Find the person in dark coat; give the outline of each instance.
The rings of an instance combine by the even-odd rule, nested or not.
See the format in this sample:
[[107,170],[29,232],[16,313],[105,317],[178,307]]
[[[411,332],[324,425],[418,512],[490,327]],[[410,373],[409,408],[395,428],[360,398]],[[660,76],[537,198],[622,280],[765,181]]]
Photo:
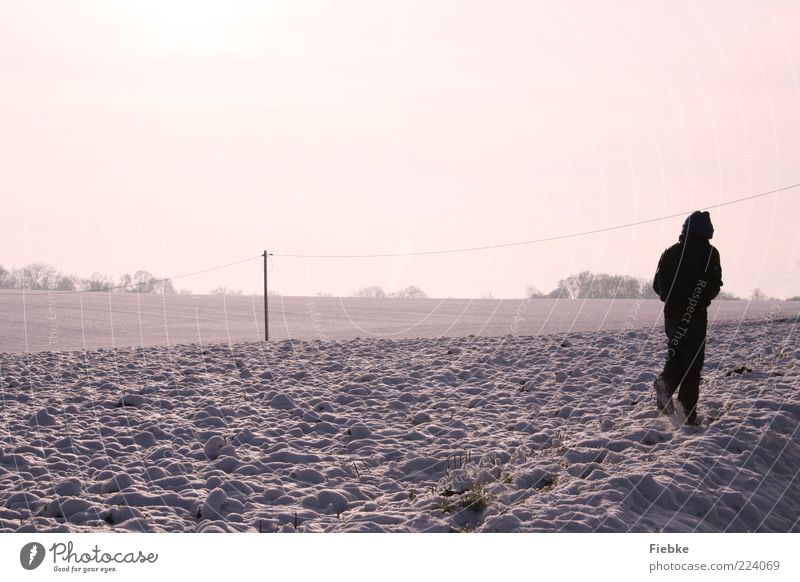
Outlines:
[[654,382],[658,407],[664,414],[671,414],[674,410],[672,395],[678,390],[678,398],[686,415],[686,423],[697,424],[697,407],[707,332],[707,309],[711,302],[718,294],[723,284],[719,252],[709,241],[713,236],[714,229],[708,212],[694,211],[685,221],[678,241],[663,252],[660,258],[653,282],[653,289],[664,303],[664,321],[667,340],[667,353],[665,365],[660,375]]

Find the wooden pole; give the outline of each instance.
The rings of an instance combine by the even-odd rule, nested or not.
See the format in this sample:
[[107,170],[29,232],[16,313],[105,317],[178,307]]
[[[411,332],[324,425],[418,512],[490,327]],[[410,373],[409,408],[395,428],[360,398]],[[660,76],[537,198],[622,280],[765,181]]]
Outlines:
[[264,341],[269,342],[269,288],[267,284],[267,258],[270,254],[264,251]]

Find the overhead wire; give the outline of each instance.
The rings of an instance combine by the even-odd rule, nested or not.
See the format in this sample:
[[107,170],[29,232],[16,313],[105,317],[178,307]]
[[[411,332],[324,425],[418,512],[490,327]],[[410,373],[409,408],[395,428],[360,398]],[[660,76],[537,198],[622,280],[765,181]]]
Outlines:
[[[270,252],[271,255],[287,258],[332,258],[341,259],[364,258],[381,258],[404,257],[448,254],[481,251],[535,244],[595,234],[632,227],[670,219],[687,215],[692,211],[684,211],[663,216],[617,225],[579,232],[521,241],[459,248],[391,253],[357,254],[309,254]],[[770,195],[795,188],[800,187],[800,183],[792,185],[700,208],[700,210],[708,210]]]
[[[387,258],[450,254],[481,251],[529,245],[584,236],[628,228],[666,220],[687,215],[690,211],[684,211],[667,215],[611,226],[566,234],[521,241],[457,248],[393,253],[331,254],[312,254],[269,252],[267,257],[338,259],[373,258]],[[174,276],[148,280],[148,284],[157,283],[194,276],[226,268],[262,258],[261,254],[232,262]],[[791,185],[703,207],[699,210],[709,210],[767,196],[800,187],[800,182]],[[96,289],[56,291],[50,292],[59,295],[106,292],[130,289],[130,285],[115,285]],[[2,293],[2,296],[12,296],[25,295],[24,291],[31,291],[35,289],[23,289],[23,293]]]

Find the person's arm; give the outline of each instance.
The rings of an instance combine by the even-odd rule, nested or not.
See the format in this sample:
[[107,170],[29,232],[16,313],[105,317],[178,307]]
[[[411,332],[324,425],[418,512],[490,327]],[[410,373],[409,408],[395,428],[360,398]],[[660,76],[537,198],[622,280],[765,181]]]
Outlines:
[[666,301],[669,292],[674,279],[675,272],[671,265],[670,252],[672,246],[663,252],[659,260],[658,267],[653,279],[653,289],[658,294],[661,301]]
[[664,256],[663,252],[658,263],[657,269],[653,278],[653,284],[652,286],[655,293],[660,296],[661,295],[660,288],[660,276],[662,263]]
[[717,297],[723,285],[722,276],[722,272],[719,251],[713,246],[706,271],[707,281],[708,282],[707,289],[708,297],[709,301]]

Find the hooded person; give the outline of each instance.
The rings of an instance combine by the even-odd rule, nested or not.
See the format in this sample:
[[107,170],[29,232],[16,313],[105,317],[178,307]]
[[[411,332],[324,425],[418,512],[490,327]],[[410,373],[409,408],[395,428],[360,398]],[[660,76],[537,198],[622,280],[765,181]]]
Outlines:
[[684,222],[678,242],[666,249],[661,255],[653,281],[653,288],[664,304],[664,321],[667,340],[667,355],[663,370],[654,383],[658,408],[667,415],[675,411],[671,398],[677,390],[678,399],[685,413],[687,423],[696,424],[700,381],[704,360],[707,326],[707,309],[711,302],[718,294],[723,284],[719,252],[709,241],[713,237],[714,229],[708,212],[694,211]]

